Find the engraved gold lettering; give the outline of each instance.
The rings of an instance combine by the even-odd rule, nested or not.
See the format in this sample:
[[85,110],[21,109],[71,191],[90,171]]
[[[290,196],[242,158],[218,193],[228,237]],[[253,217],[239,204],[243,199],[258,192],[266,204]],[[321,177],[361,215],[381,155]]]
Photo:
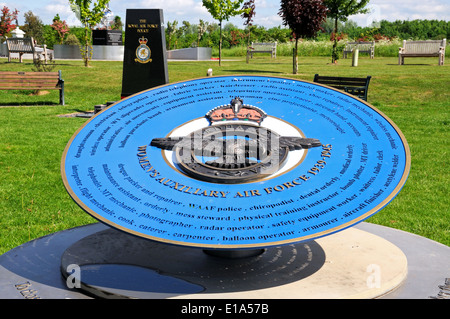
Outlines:
[[229,192],[226,192],[220,191],[220,193],[222,196],[222,198],[224,198],[228,195],[226,194],[229,194]]
[[220,192],[217,191],[211,191],[209,196],[212,197],[218,197],[218,193]]

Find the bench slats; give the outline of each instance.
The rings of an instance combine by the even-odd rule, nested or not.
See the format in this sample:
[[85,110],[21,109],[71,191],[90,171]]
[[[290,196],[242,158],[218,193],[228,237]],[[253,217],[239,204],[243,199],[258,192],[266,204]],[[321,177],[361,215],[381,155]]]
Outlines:
[[5,71],[7,72],[1,72],[0,74],[0,78],[13,76],[17,76],[36,77],[46,77],[51,76],[56,77],[60,76],[58,72],[11,72]]
[[28,88],[22,87],[10,87],[6,88],[2,87],[0,89],[3,90],[35,90],[50,90],[56,88],[54,87],[32,87]]
[[58,82],[59,79],[57,78],[48,77],[44,78],[0,78],[0,83],[9,83],[28,82],[32,83],[49,82]]
[[318,76],[317,78],[318,80],[332,83],[347,84],[361,84],[365,85],[367,80],[367,78],[359,78],[339,77],[332,77]]
[[349,53],[353,53],[354,49],[358,46],[359,53],[368,53],[371,59],[375,58],[374,57],[375,51],[375,41],[370,42],[364,41],[360,41],[358,42],[347,42],[347,43],[343,50],[343,58],[346,59]]
[[42,47],[35,45],[34,39],[32,38],[7,38],[6,41],[8,53],[8,62],[11,62],[12,57],[11,53],[19,53],[19,62],[22,63],[23,61],[23,54],[29,53],[33,55],[33,59],[38,58],[39,60],[42,54],[44,61],[47,61],[49,57],[53,56],[53,50],[47,50],[45,43]]
[[446,39],[442,40],[437,40],[415,41],[403,41],[403,47],[399,48],[399,64],[402,65],[404,64],[404,57],[439,57],[439,66],[444,64],[445,51],[446,45]]
[[61,71],[57,72],[0,72],[0,90],[47,90],[56,89],[60,90],[60,104],[64,105],[64,81],[61,77]]
[[366,78],[337,77],[325,76],[319,76],[317,73],[314,78],[314,82],[326,85],[346,92],[354,95],[366,101],[367,101],[368,86],[371,76],[369,76]]
[[18,82],[16,83],[0,83],[0,89],[10,89],[14,88],[27,89],[44,89],[42,88],[51,89],[59,89],[58,86],[58,82],[48,83],[32,83],[22,82]]
[[271,43],[256,43],[252,42],[251,46],[247,48],[247,64],[248,62],[249,55],[252,59],[253,57],[253,53],[270,53],[272,58],[276,58],[276,50],[277,42]]
[[9,89],[13,87],[25,87],[30,89],[45,88],[56,88],[59,83],[59,72],[2,72],[0,78],[0,88]]
[[8,78],[0,78],[0,82],[19,82],[23,81],[30,82],[37,82],[50,81],[54,80],[58,81],[60,79],[57,77],[33,77],[29,78],[17,77],[10,77]]

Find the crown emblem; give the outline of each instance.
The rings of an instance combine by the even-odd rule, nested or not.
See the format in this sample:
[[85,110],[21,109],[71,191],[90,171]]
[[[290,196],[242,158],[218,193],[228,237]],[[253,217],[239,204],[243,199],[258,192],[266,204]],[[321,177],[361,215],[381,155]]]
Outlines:
[[248,121],[255,122],[259,124],[263,121],[267,114],[261,109],[251,105],[243,104],[243,100],[239,97],[235,97],[229,104],[219,106],[209,111],[205,116],[211,124],[215,122],[226,121],[234,121],[238,120],[243,121]]
[[141,37],[140,39],[139,37],[139,42],[140,44],[144,44],[145,45],[148,41],[148,39],[143,37]]

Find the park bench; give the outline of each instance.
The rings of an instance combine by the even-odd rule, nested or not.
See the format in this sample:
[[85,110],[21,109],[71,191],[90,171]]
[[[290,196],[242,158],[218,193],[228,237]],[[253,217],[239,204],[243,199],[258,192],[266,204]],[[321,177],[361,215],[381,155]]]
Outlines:
[[315,73],[314,82],[326,85],[346,92],[356,96],[363,100],[367,101],[367,96],[369,83],[372,76],[367,76],[367,78],[340,77],[319,76],[319,75]]
[[36,58],[40,59],[43,55],[44,62],[53,57],[53,50],[48,50],[46,45],[40,46],[36,45],[33,38],[9,38],[6,39],[8,55],[8,62],[11,62],[12,57],[11,53],[19,53],[19,62],[22,63],[23,61],[23,54],[27,53],[32,54],[34,60]]
[[343,50],[343,58],[345,59],[349,53],[352,54],[357,45],[358,47],[359,53],[368,53],[371,59],[375,58],[374,57],[375,43],[374,41],[368,42],[364,41],[360,41],[358,42],[347,42],[347,43]]
[[438,57],[439,59],[438,65],[444,65],[445,52],[446,44],[446,39],[441,40],[437,40],[415,41],[403,41],[403,47],[399,48],[399,65],[404,65],[404,57]]
[[59,90],[60,96],[60,104],[65,106],[64,95],[64,81],[61,77],[61,71],[56,72],[0,72],[0,90],[50,90],[55,89]]
[[252,59],[254,53],[269,53],[271,54],[271,58],[276,58],[276,50],[277,42],[269,43],[253,43],[253,41],[250,47],[248,47],[247,54],[247,60],[248,58],[249,54]]

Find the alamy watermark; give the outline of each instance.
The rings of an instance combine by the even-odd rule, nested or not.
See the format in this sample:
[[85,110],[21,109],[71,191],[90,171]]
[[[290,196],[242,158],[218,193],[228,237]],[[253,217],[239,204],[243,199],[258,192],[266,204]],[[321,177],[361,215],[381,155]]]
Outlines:
[[381,24],[380,25],[381,17],[381,11],[380,6],[372,4],[368,6],[369,10],[369,11],[366,18],[366,26],[369,27],[376,28],[380,28]]
[[79,265],[75,264],[70,264],[69,266],[68,264],[66,271],[69,275],[66,280],[66,284],[69,289],[76,288],[81,288],[81,270]]
[[379,265],[375,264],[371,264],[367,266],[366,271],[366,272],[370,274],[366,279],[366,283],[368,288],[381,288],[381,268]]

